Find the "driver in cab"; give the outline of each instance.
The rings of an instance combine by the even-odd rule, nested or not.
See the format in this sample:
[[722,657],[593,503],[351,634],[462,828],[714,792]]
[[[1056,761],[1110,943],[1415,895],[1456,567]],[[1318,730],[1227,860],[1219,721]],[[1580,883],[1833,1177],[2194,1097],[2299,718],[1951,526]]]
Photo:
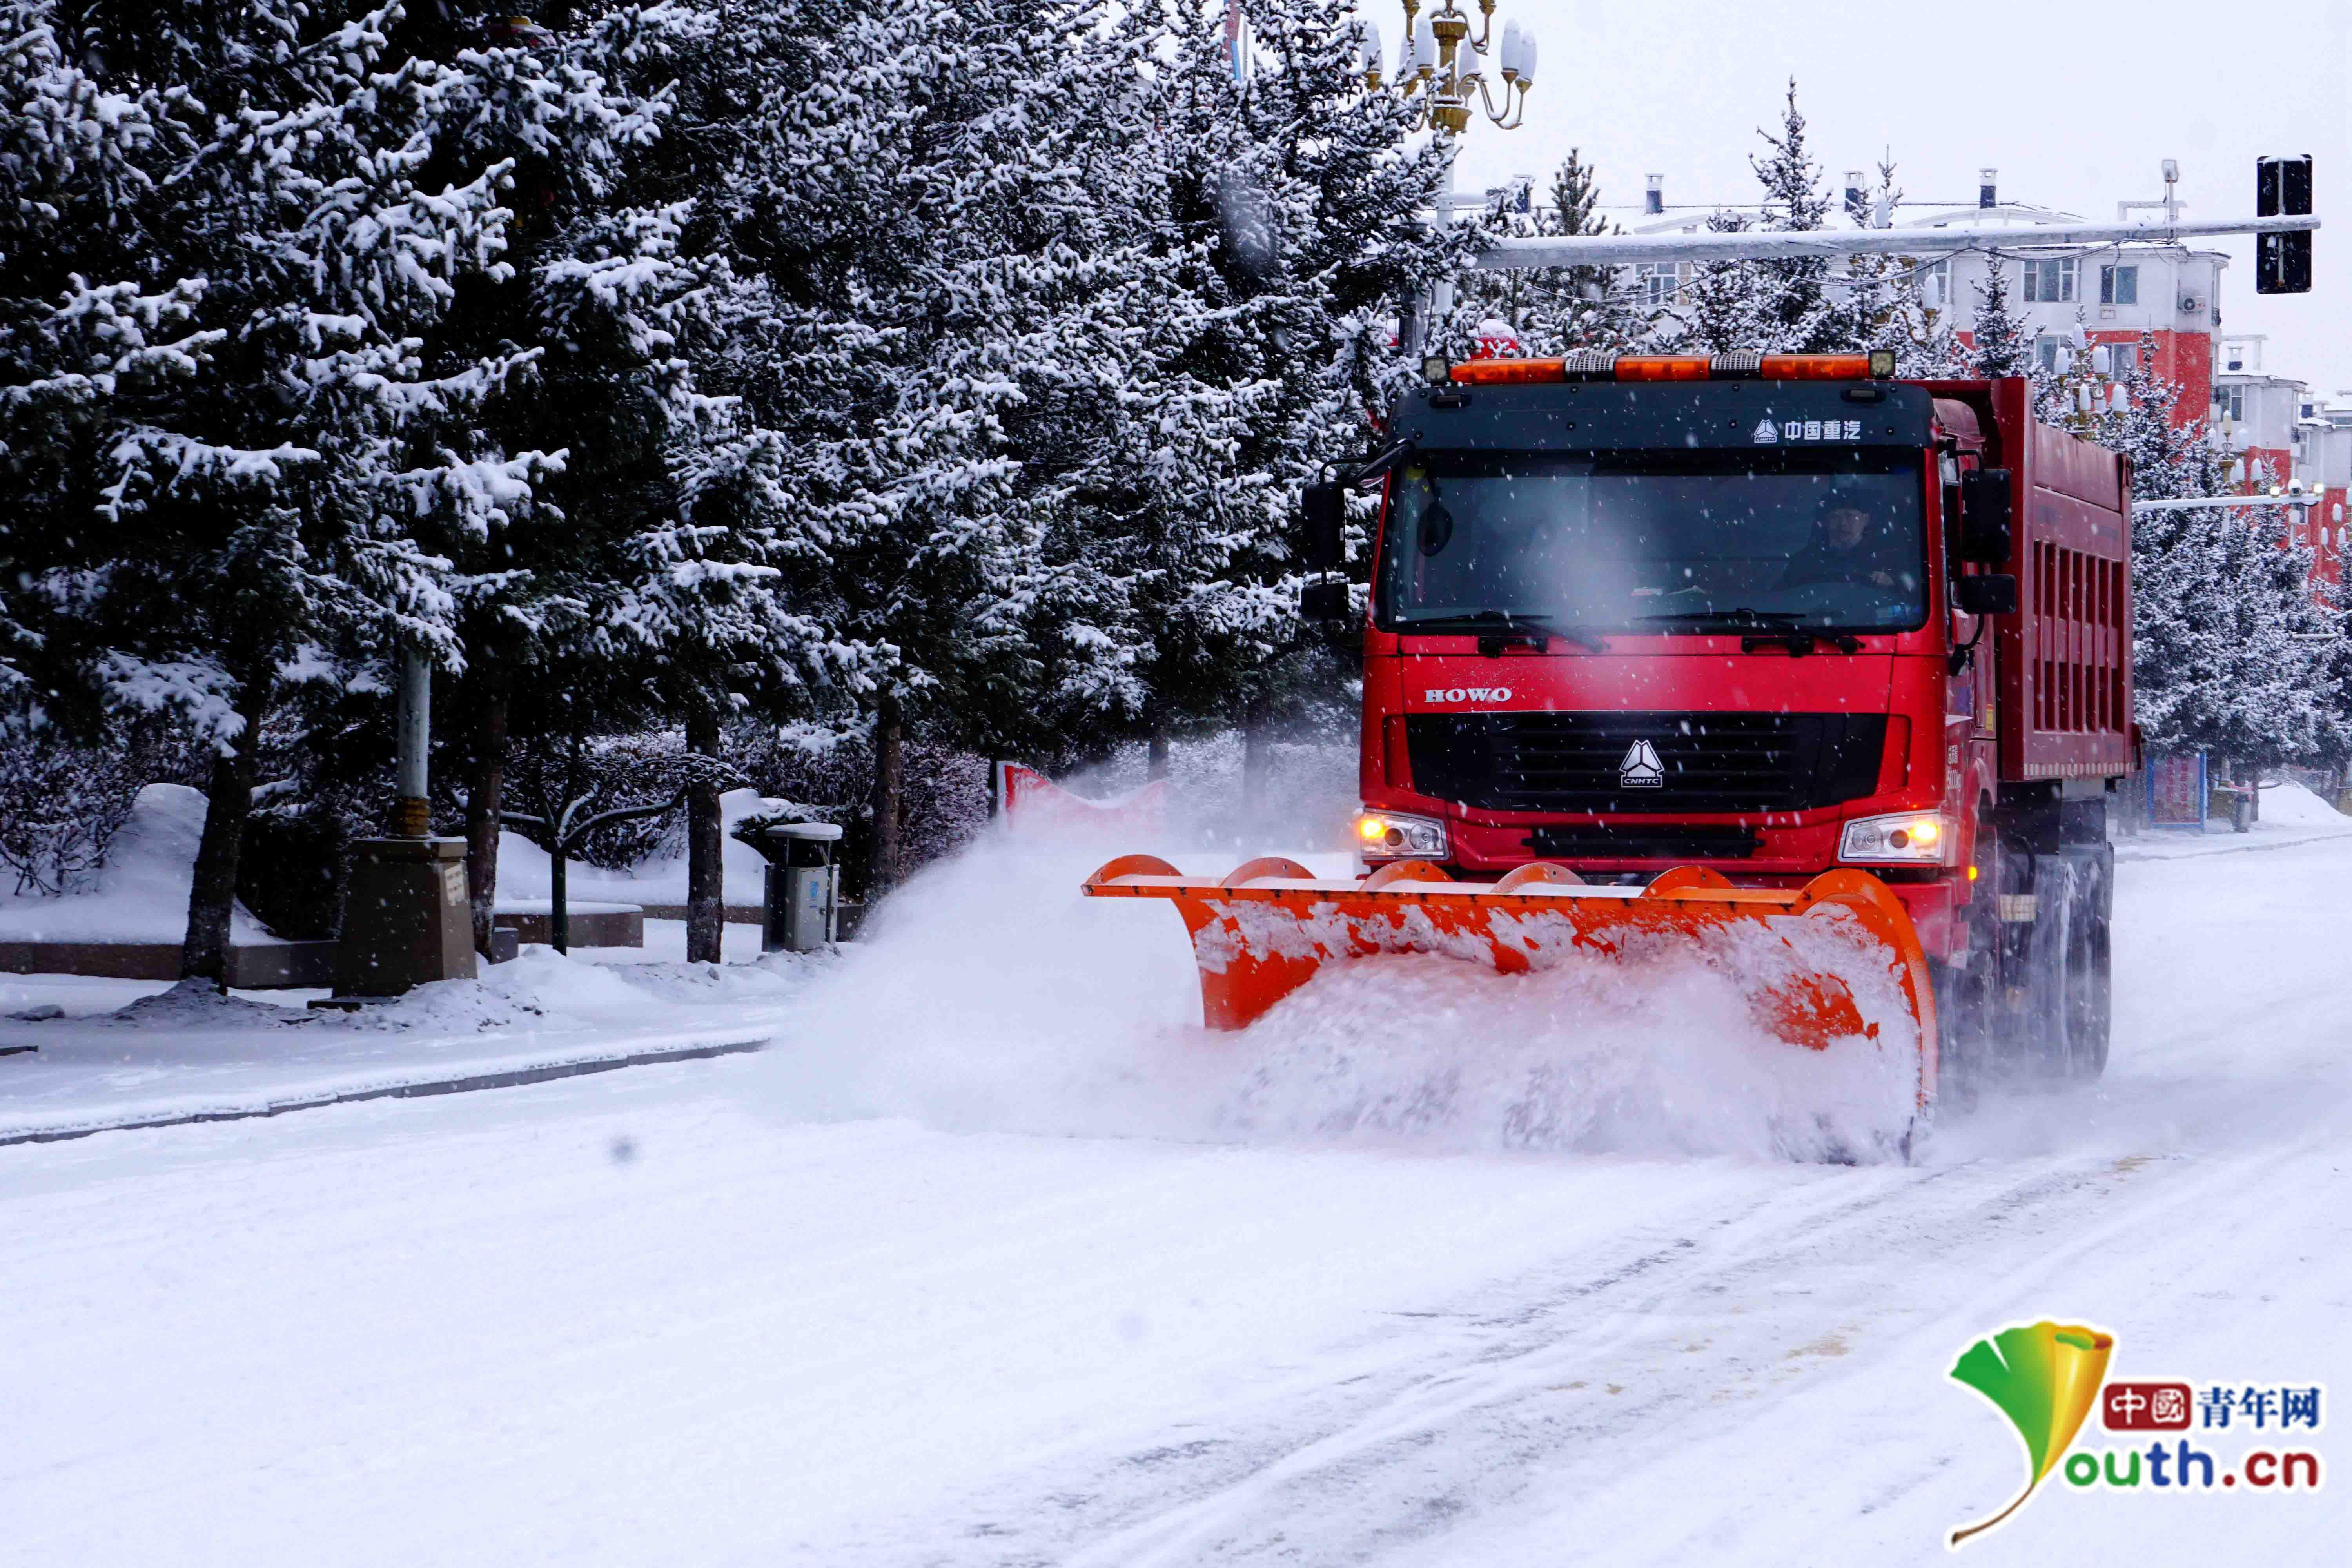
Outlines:
[[1916,573],[1916,563],[1906,562],[1882,520],[1874,518],[1867,506],[1851,498],[1834,497],[1824,504],[1811,540],[1790,559],[1780,585],[1786,589],[1817,584],[1888,586],[1909,585]]

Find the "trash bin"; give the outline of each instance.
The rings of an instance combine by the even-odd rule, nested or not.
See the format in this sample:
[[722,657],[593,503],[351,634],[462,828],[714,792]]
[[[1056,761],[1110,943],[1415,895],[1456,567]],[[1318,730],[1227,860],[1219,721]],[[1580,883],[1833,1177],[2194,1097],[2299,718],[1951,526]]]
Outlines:
[[762,951],[812,951],[835,941],[839,899],[838,846],[844,832],[838,824],[808,822],[772,824],[760,830],[761,847],[767,858]]

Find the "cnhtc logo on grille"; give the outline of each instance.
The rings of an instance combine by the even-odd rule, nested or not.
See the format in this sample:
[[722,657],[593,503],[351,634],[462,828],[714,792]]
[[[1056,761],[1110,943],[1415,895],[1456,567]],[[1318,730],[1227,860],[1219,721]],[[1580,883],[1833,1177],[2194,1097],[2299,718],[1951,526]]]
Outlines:
[[1620,764],[1619,782],[1622,788],[1654,788],[1663,786],[1664,770],[1660,757],[1650,741],[1643,739],[1635,741],[1629,748]]

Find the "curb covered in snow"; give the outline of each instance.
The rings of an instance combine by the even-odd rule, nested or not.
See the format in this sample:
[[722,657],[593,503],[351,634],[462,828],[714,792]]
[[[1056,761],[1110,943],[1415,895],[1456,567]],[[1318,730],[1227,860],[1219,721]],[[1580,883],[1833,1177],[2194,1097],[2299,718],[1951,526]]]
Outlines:
[[110,1131],[130,1131],[276,1116],[289,1112],[387,1098],[424,1097],[520,1086],[628,1068],[672,1063],[760,1051],[772,1042],[764,1037],[579,1059],[446,1078],[412,1080],[275,1100],[251,1105],[155,1114],[73,1125],[23,1129],[0,1128],[0,1146],[72,1140]]
[[2311,832],[2269,836],[2258,834],[2217,836],[2181,832],[2177,842],[2168,842],[2149,833],[2136,836],[2137,840],[2116,843],[2116,857],[2118,861],[2157,862],[2216,855],[2280,849],[2352,837],[2352,825],[2343,828],[2321,828]]

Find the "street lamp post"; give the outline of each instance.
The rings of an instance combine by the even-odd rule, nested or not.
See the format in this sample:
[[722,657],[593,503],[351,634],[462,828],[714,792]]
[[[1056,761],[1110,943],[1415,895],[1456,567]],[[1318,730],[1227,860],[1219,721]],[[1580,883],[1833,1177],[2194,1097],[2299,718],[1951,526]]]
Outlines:
[[[1538,50],[1533,34],[1515,21],[1506,23],[1498,38],[1494,30],[1495,0],[1475,0],[1481,16],[1475,38],[1470,17],[1452,0],[1424,14],[1422,0],[1403,0],[1405,31],[1398,60],[1396,87],[1405,97],[1419,99],[1415,127],[1427,126],[1445,148],[1444,175],[1438,196],[1438,222],[1452,222],[1454,141],[1467,131],[1477,110],[1501,130],[1513,130],[1523,122],[1525,105],[1534,79]],[[1383,53],[1377,26],[1366,21],[1362,26],[1362,58],[1367,87],[1377,90],[1382,82]],[[1435,284],[1427,318],[1440,321],[1452,309],[1454,290],[1450,278]],[[1417,351],[1417,343],[1400,345]]]
[[477,971],[465,868],[466,839],[435,837],[430,832],[428,783],[431,662],[425,649],[412,645],[401,647],[396,713],[395,794],[384,837],[354,842],[337,951],[334,1005],[395,996],[424,982],[475,976]]

